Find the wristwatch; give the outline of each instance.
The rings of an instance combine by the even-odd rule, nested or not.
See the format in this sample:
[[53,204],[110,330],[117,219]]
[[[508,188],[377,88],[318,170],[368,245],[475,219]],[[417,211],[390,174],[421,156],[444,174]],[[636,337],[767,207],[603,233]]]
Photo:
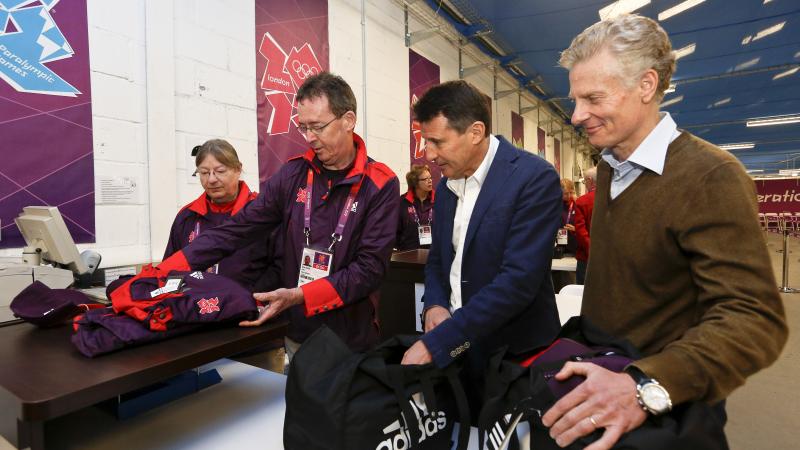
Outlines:
[[640,370],[634,366],[628,366],[625,370],[634,380],[637,384],[637,399],[640,406],[647,412],[653,415],[659,415],[669,412],[672,408],[672,403],[668,391],[654,379],[650,378]]

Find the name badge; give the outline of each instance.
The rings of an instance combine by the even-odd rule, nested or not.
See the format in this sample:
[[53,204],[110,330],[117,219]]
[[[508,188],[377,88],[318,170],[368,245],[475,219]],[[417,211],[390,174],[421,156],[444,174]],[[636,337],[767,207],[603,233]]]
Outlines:
[[558,230],[557,237],[557,241],[558,245],[567,245],[568,241],[567,229],[565,228],[559,228]]
[[425,225],[423,226],[418,226],[418,233],[419,241],[420,245],[431,245],[432,241],[432,233],[431,226]]
[[329,276],[331,272],[333,253],[308,247],[304,247],[301,258],[298,282],[298,287],[313,281]]

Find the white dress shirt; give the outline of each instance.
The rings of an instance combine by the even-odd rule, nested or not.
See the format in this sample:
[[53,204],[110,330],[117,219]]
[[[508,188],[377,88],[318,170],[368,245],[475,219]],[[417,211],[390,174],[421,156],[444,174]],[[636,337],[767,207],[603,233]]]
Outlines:
[[662,117],[657,125],[626,160],[621,162],[617,160],[610,149],[604,149],[601,154],[602,158],[610,165],[613,170],[609,197],[613,200],[633,183],[646,168],[660,175],[662,174],[668,147],[680,134],[674,121],[668,112],[660,112]]
[[454,311],[462,306],[461,285],[461,276],[463,253],[466,236],[470,219],[482,186],[487,176],[500,142],[493,134],[489,136],[489,148],[482,162],[476,171],[470,177],[458,179],[448,179],[446,186],[458,197],[453,226],[452,242],[455,252],[455,256],[451,266],[449,280],[451,289],[450,302],[450,311]]

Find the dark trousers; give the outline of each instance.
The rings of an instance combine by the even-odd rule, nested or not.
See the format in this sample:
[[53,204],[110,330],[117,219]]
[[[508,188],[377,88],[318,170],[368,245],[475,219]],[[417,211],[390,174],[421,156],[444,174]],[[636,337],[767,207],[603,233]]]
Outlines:
[[577,260],[576,277],[576,284],[583,285],[584,283],[588,261]]

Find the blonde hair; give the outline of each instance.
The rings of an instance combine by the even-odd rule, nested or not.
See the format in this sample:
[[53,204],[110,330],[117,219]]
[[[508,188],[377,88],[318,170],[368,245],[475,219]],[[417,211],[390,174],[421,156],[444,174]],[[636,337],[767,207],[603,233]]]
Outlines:
[[200,166],[207,156],[211,155],[226,167],[236,170],[241,170],[242,166],[237,153],[233,146],[228,141],[221,139],[213,139],[207,141],[201,145],[196,155],[195,160],[196,167]]
[[658,84],[656,92],[657,100],[661,100],[669,86],[670,80],[676,66],[676,60],[668,35],[655,20],[635,14],[626,14],[598,22],[586,29],[574,38],[569,48],[562,52],[559,65],[570,71],[575,64],[592,57],[606,49],[619,60],[621,70],[620,79],[625,85],[632,87],[644,72],[652,68],[658,75]]

